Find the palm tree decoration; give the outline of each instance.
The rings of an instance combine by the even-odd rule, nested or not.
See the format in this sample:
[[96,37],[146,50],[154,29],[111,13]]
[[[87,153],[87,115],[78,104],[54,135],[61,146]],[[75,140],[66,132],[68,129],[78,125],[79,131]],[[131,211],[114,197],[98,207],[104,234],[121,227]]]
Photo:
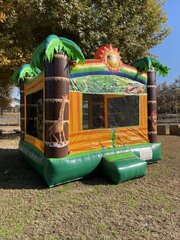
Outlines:
[[41,72],[41,70],[36,67],[33,67],[29,64],[24,64],[24,65],[20,67],[20,68],[16,70],[12,76],[11,80],[12,78],[12,80],[15,84],[19,83],[20,79],[25,79],[27,77],[34,77],[34,78],[38,76],[39,76],[39,75]]
[[[78,62],[84,62],[85,59],[81,50],[77,45],[77,44],[67,38],[59,37],[55,35],[50,35],[36,48],[32,56],[31,65],[34,67],[42,68],[44,65],[45,79],[44,95],[45,109],[45,133],[46,131],[45,138],[44,153],[46,157],[65,157],[68,153],[68,143],[69,115],[63,112],[69,113],[69,87],[70,83],[69,78],[69,68],[68,61],[71,60]],[[59,139],[55,138],[50,135],[50,130],[56,133],[57,129],[59,133]],[[59,116],[52,114],[52,108],[54,113],[59,112]],[[68,123],[64,124],[65,120]],[[58,126],[56,123],[58,120]]]
[[25,64],[15,71],[11,78],[13,82],[17,85],[19,85],[20,89],[20,99],[21,107],[23,110],[21,110],[21,116],[20,114],[21,119],[20,123],[21,127],[21,140],[24,140],[25,122],[24,124],[24,82],[23,81],[28,77],[34,78],[39,76],[41,72],[41,70],[36,67],[33,67],[29,64]]
[[149,57],[145,57],[143,58],[138,60],[133,63],[133,66],[138,69],[142,71],[150,71],[154,69],[157,72],[164,77],[168,75],[169,68],[166,66],[162,64],[156,59]]
[[147,92],[148,112],[148,132],[149,140],[152,144],[157,142],[157,99],[156,94],[157,96],[156,87],[156,72],[157,72],[164,77],[167,76],[169,69],[167,66],[163,65],[157,60],[153,58],[149,57],[145,57],[143,58],[138,60],[134,62],[133,66],[138,69],[142,71],[146,71],[148,80],[147,85]]
[[76,43],[66,38],[55,36],[57,35],[50,35],[36,48],[32,56],[31,64],[34,68],[36,66],[40,68],[43,64],[46,59],[50,62],[51,62],[55,53],[64,52],[68,57],[68,58],[77,62],[84,62],[85,59],[81,50]]

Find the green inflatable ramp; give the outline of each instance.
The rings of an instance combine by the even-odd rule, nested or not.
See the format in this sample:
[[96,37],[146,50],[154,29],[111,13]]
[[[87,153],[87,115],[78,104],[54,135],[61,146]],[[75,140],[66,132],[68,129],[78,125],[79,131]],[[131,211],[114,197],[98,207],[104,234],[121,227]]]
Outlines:
[[102,169],[104,174],[116,184],[132,179],[141,177],[145,175],[146,174],[147,166],[147,162],[143,160],[142,160],[138,157],[132,152],[126,152],[122,153],[111,155],[104,156],[102,160]]

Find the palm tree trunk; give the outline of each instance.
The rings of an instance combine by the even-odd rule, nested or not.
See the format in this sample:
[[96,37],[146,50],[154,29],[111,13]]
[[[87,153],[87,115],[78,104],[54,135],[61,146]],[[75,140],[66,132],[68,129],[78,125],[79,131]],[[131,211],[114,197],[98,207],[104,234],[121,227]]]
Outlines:
[[21,78],[20,81],[20,127],[21,131],[20,138],[22,142],[24,140],[25,130],[25,111],[24,106],[25,108],[24,103],[24,82]]
[[69,68],[68,66],[67,55],[61,54],[55,54],[52,62],[45,61],[45,93],[44,97],[45,101],[45,144],[44,149],[45,149],[44,153],[46,157],[61,158],[67,156],[68,152],[68,140],[69,118]]
[[147,84],[148,91],[147,89],[148,95],[148,134],[150,143],[156,143],[157,141],[157,101],[156,84],[156,74],[155,70],[152,70],[147,72],[148,78],[148,86]]

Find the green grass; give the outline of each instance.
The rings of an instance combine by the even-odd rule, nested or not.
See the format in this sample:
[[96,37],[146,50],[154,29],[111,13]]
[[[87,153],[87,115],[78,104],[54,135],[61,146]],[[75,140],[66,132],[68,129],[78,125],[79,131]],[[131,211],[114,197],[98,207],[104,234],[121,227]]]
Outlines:
[[18,144],[18,138],[0,140],[0,240],[15,240],[13,239],[38,240],[81,239],[114,240],[118,239],[123,240],[157,240],[155,239],[167,240],[171,239],[178,240],[180,231],[179,226],[180,207],[179,178],[180,157],[178,152],[180,140],[177,136],[162,136],[158,138],[162,142],[163,154],[163,159],[157,164],[148,165],[148,171],[145,177],[126,182],[118,185],[113,185],[104,177],[95,177],[73,182],[49,189],[46,186],[43,181],[29,165],[24,161],[16,148]]
[[3,227],[2,225],[0,228],[0,238],[5,238],[7,239],[13,235],[16,235],[14,234],[18,235],[23,232],[23,225],[21,224],[16,223],[18,224],[14,225],[10,225]]

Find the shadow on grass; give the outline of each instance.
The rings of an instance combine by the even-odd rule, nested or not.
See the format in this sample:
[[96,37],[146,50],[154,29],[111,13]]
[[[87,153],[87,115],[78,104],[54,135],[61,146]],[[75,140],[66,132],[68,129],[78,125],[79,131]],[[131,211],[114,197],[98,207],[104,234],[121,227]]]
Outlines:
[[[44,189],[48,188],[44,181],[38,174],[32,166],[24,159],[22,154],[21,153],[18,149],[0,149],[0,189]],[[94,173],[87,177],[80,180],[79,181],[86,185],[109,185],[113,184],[109,181],[108,181],[107,177],[102,174],[101,171],[96,172],[98,173]],[[6,140],[10,139],[11,140],[20,138],[18,133],[2,133],[4,134],[0,134],[0,139],[2,140]]]
[[85,185],[93,185],[91,186],[100,185],[113,185],[113,183],[109,180],[108,179],[102,172],[100,172],[95,175],[89,176],[84,178],[80,180],[79,181],[83,183]]
[[0,189],[43,189],[47,188],[43,180],[38,175],[35,171],[23,158],[23,157],[18,149],[0,149]]

